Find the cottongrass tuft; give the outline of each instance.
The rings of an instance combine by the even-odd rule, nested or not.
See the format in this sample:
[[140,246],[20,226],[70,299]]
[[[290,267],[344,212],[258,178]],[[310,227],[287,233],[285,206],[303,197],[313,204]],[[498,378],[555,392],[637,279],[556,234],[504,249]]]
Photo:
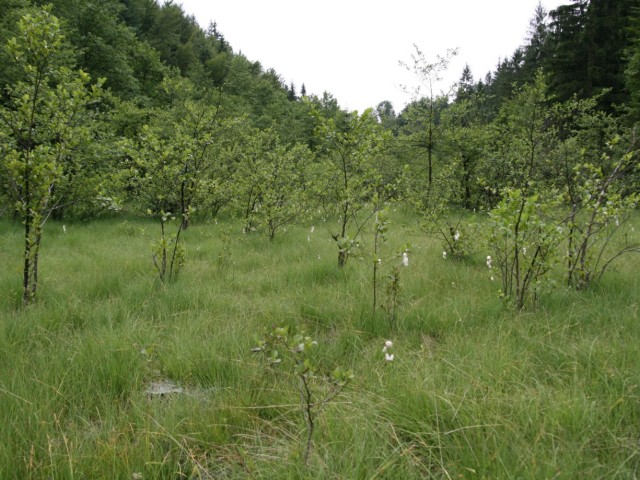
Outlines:
[[390,362],[394,361],[395,355],[391,353],[390,352],[390,351],[393,346],[393,342],[391,340],[387,340],[384,342],[384,346],[382,350],[382,351],[385,355],[384,356],[385,361]]

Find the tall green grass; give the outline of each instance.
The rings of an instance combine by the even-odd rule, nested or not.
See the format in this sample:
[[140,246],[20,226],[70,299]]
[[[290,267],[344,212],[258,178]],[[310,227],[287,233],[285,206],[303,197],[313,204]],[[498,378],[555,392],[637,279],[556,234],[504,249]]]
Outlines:
[[[0,221],[0,478],[416,478],[636,478],[640,473],[640,342],[638,257],[627,257],[593,289],[580,293],[560,287],[542,297],[537,308],[518,313],[502,303],[485,267],[482,249],[468,263],[443,260],[439,243],[418,233],[409,214],[396,214],[382,258],[388,258],[408,242],[413,244],[409,267],[401,269],[402,296],[394,329],[383,311],[372,312],[370,256],[351,258],[345,269],[337,268],[337,252],[326,222],[287,228],[273,242],[258,234],[244,235],[238,223],[193,225],[184,234],[188,262],[175,283],[162,285],[152,267],[150,248],[158,226],[145,220],[114,218],[83,224],[48,223],[43,240],[38,299],[29,309],[20,307],[20,225]],[[354,370],[354,381],[320,416],[308,465],[301,460],[304,425],[294,379],[285,371],[273,370],[249,350],[266,328],[277,323],[301,323],[319,343],[319,373],[330,372],[337,364]],[[184,391],[161,396],[148,393],[151,384],[169,380]],[[231,230],[231,255],[220,265],[224,230]],[[394,341],[395,361],[386,363],[381,349],[386,338]]]

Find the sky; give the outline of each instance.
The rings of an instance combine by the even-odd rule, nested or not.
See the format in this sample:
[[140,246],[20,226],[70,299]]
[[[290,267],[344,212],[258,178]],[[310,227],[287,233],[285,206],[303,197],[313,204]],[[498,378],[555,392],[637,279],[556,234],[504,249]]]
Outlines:
[[203,29],[213,21],[236,53],[240,52],[251,61],[259,61],[265,70],[273,68],[287,84],[294,83],[298,94],[303,83],[308,94],[322,95],[326,91],[332,94],[344,109],[362,111],[385,100],[391,101],[398,113],[412,98],[412,93],[420,83],[400,62],[412,63],[411,57],[417,45],[429,62],[446,54],[448,49],[459,49],[436,89],[444,92],[459,79],[465,64],[469,65],[476,80],[483,79],[489,71],[494,71],[499,59],[511,56],[517,47],[525,43],[530,21],[539,2],[548,12],[569,0],[321,0],[176,0],[187,14],[194,16]]

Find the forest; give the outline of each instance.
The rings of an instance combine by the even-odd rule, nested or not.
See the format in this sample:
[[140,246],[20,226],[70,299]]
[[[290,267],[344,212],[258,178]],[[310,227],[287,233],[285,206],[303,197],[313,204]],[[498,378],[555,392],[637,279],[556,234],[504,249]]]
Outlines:
[[640,473],[640,325],[638,321],[640,249],[640,0],[572,0],[548,13],[540,4],[532,14],[525,43],[480,79],[467,66],[446,93],[432,86],[447,70],[456,50],[433,52],[423,45],[397,55],[415,80],[413,100],[398,113],[388,99],[362,112],[344,110],[330,92],[313,96],[231,45],[214,22],[204,28],[174,0],[0,0],[0,478],[636,478]]

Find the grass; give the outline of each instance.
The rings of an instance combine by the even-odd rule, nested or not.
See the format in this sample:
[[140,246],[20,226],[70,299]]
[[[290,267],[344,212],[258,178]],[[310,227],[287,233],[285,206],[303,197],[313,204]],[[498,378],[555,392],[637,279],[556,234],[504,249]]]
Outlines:
[[[543,297],[538,308],[518,313],[499,301],[496,282],[490,282],[481,252],[470,262],[443,261],[439,244],[416,233],[411,216],[399,213],[392,223],[387,256],[409,241],[413,244],[409,267],[401,269],[402,300],[396,329],[392,331],[383,311],[371,311],[370,264],[352,257],[344,270],[337,267],[337,253],[326,224],[291,227],[271,241],[258,234],[244,235],[236,223],[194,225],[186,231],[187,265],[176,282],[161,286],[152,267],[150,246],[158,227],[144,220],[116,218],[77,224],[48,223],[43,240],[38,301],[27,309],[20,308],[20,227],[8,221],[0,221],[0,478],[147,478],[403,478],[603,478],[633,479],[640,475],[640,342],[638,257],[626,257],[590,291],[579,293],[559,287]],[[355,380],[320,416],[308,465],[301,460],[304,426],[295,385],[286,372],[274,372],[249,349],[268,326],[278,322],[302,323],[320,345],[320,370],[329,372],[337,364],[354,370]],[[170,380],[184,391],[157,397],[146,392],[152,382]],[[394,340],[395,361],[385,363],[381,348],[386,339]],[[224,229],[230,229],[231,253],[220,266]]]

